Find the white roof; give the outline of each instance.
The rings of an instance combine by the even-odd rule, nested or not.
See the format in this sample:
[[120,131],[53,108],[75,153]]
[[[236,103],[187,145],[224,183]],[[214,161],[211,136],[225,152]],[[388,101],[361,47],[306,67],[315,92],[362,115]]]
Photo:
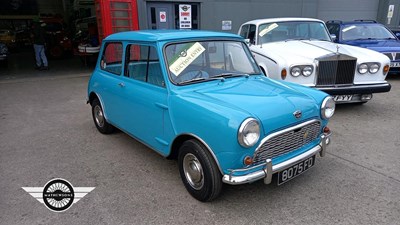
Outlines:
[[323,24],[323,21],[318,19],[310,18],[305,18],[297,17],[299,18],[293,17],[288,17],[284,18],[274,18],[258,19],[249,21],[243,24],[255,24],[257,25],[267,23],[280,22],[297,21],[307,21],[322,22]]

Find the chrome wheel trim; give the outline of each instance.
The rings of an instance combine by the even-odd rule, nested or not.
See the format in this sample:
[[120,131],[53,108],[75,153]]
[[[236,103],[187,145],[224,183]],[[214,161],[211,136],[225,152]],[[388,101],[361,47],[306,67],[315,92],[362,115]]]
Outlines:
[[99,127],[103,127],[104,125],[104,115],[100,106],[98,105],[97,104],[94,108],[94,116],[96,123]]
[[183,163],[183,168],[185,177],[188,182],[192,188],[196,190],[200,190],[203,187],[204,183],[204,174],[201,163],[200,162],[196,156],[190,153],[189,153],[184,156]]

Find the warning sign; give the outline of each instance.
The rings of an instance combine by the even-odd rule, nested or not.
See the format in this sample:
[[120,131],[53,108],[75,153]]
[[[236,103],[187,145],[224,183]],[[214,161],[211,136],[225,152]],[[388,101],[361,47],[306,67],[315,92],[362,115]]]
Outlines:
[[192,16],[191,9],[191,5],[186,5],[181,4],[180,6],[179,4],[179,19],[180,29],[190,29],[192,28],[192,24],[191,17]]
[[165,11],[160,11],[159,15],[160,13],[160,22],[167,22],[166,13]]

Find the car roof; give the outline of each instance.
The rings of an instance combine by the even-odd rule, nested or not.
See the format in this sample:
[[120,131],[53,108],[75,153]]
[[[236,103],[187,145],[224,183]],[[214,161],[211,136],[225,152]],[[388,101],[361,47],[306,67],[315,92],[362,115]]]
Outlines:
[[285,22],[300,21],[304,21],[319,22],[323,23],[323,21],[318,19],[310,18],[292,17],[284,17],[280,18],[274,18],[258,19],[249,21],[243,24],[255,24],[257,25],[266,23],[279,22]]
[[105,40],[110,41],[133,40],[137,41],[150,42],[161,41],[176,40],[198,38],[229,38],[242,39],[242,37],[238,35],[229,33],[208,31],[198,30],[140,30],[138,31],[131,31],[121,32],[109,35]]

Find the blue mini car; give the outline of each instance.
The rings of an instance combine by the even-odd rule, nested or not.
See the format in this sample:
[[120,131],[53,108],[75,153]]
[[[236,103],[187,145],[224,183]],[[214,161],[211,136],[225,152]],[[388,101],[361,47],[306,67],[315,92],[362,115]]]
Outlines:
[[314,166],[317,154],[324,156],[331,132],[327,126],[329,118],[335,113],[335,101],[326,93],[293,83],[275,81],[268,78],[261,72],[243,39],[239,35],[204,31],[155,30],[114,33],[103,40],[97,64],[88,84],[88,102],[91,106],[94,124],[101,133],[107,134],[118,128],[167,158],[177,159],[182,180],[189,193],[195,198],[201,201],[210,201],[218,196],[224,183],[234,185],[248,183],[263,179],[266,184],[271,183],[272,175],[277,176],[277,183],[282,184],[303,173]]
[[327,21],[326,24],[328,28],[330,33],[335,35],[336,37],[334,41],[338,43],[345,44],[362,47],[377,51],[389,57],[391,61],[389,73],[400,73],[400,41],[398,37],[391,32],[388,28],[383,25],[372,20],[358,20],[345,22],[341,21],[333,20],[331,21]]

